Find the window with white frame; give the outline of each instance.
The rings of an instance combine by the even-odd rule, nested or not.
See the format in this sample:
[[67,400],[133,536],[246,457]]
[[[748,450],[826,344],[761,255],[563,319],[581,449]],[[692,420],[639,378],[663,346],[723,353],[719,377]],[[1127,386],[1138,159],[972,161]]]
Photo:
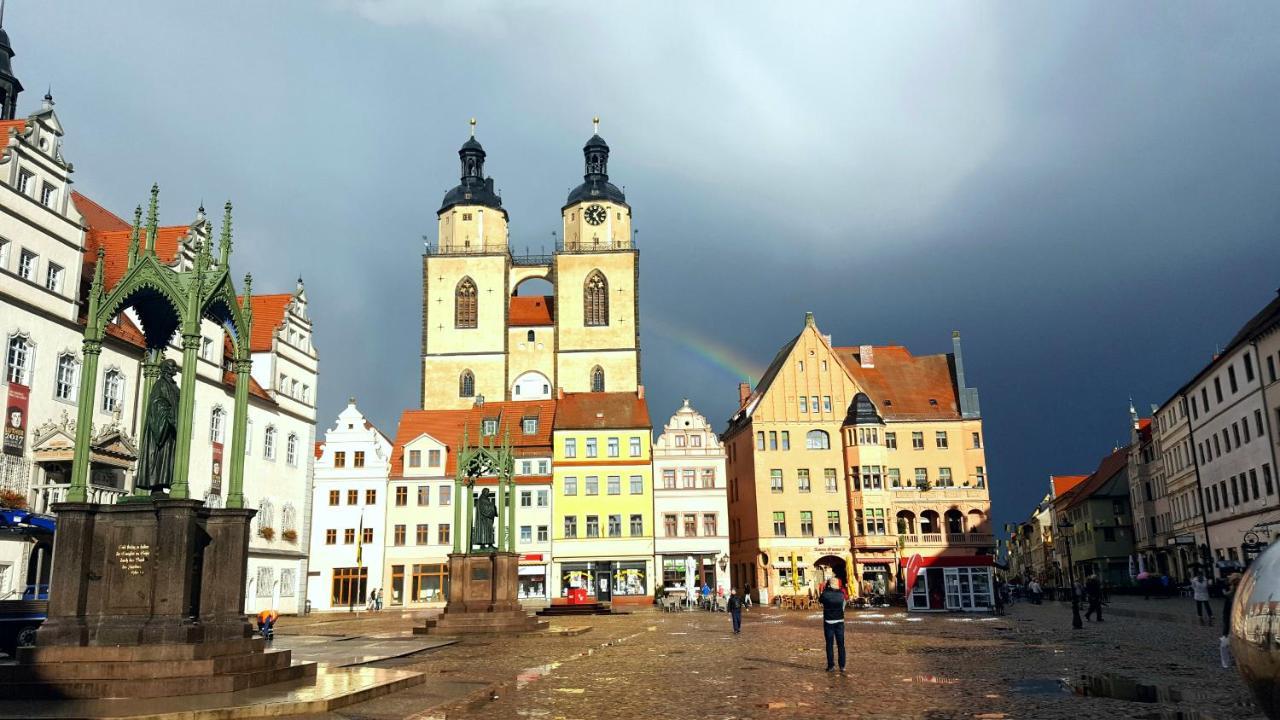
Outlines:
[[223,443],[223,433],[226,417],[225,411],[222,407],[218,406],[211,411],[210,426],[210,443]]
[[32,183],[34,179],[34,174],[27,170],[21,169],[18,176],[17,191],[24,195],[28,195],[31,189]]
[[11,244],[8,240],[0,239],[0,269],[7,268],[9,253],[9,249]]
[[5,355],[9,362],[6,366],[5,378],[11,383],[26,384],[31,384],[31,364],[35,353],[35,349],[28,337],[21,334],[15,334],[9,337],[9,352]]
[[75,399],[77,389],[78,361],[73,353],[67,352],[58,356],[57,369],[55,380],[55,398],[59,400],[70,401]]
[[297,443],[298,439],[296,434],[291,434],[287,437],[286,454],[286,460],[288,465],[293,466],[297,466]]
[[57,187],[50,183],[46,182],[42,186],[40,197],[40,201],[42,205],[52,208],[56,199],[56,195]]
[[53,292],[61,292],[64,274],[64,268],[54,263],[49,262],[47,268],[45,288]]
[[277,431],[274,426],[268,426],[265,431],[264,438],[264,457],[269,460],[275,460],[275,443]]
[[114,413],[123,408],[124,392],[124,374],[118,369],[112,368],[105,371],[103,382],[103,390],[102,411],[109,413]]
[[207,337],[201,337],[200,357],[205,360],[211,360],[212,350],[212,339]]
[[18,267],[18,276],[26,280],[33,280],[38,259],[37,255],[29,250],[23,249],[20,253],[20,257]]
[[245,452],[246,456],[252,453],[252,449],[253,427],[253,423],[251,419],[246,419],[246,431],[244,436]]

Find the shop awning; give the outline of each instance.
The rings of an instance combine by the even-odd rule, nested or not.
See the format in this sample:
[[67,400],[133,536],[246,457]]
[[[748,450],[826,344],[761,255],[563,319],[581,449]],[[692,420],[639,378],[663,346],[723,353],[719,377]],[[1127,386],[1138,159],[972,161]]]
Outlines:
[[522,576],[538,576],[545,575],[546,571],[546,565],[530,565],[526,566],[520,566],[517,573]]
[[[947,556],[921,557],[921,567],[993,567],[993,556],[987,555],[961,556]],[[899,561],[899,565],[905,565],[909,558],[902,557]]]

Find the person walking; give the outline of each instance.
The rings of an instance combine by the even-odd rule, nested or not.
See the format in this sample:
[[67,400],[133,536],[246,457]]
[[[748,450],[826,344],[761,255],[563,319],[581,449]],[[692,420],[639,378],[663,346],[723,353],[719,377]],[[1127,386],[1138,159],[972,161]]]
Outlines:
[[831,673],[835,668],[835,657],[833,657],[833,644],[838,646],[839,671],[844,673],[846,664],[845,631],[845,622],[844,615],[846,596],[840,587],[840,582],[838,578],[833,577],[826,582],[826,587],[818,597],[823,609],[823,625],[827,664],[826,671]]
[[1087,578],[1085,586],[1085,595],[1088,602],[1088,607],[1085,616],[1086,620],[1090,620],[1095,614],[1097,622],[1103,622],[1102,613],[1102,591],[1101,582],[1096,574],[1092,574]]
[[751,586],[747,583],[744,587],[742,598],[745,609],[750,609],[752,605]]
[[1028,585],[1027,588],[1032,604],[1038,605],[1041,604],[1041,597],[1042,589],[1040,584],[1037,580],[1033,578]]
[[743,606],[743,602],[741,598],[737,593],[735,588],[731,588],[727,603],[727,610],[731,616],[733,633],[740,634],[741,630],[741,617]]
[[1234,572],[1226,578],[1224,589],[1224,599],[1222,611],[1222,634],[1220,640],[1220,658],[1221,666],[1225,669],[1229,668],[1232,662],[1230,639],[1232,628],[1232,606],[1241,574]]
[[1197,571],[1190,584],[1196,607],[1197,618],[1199,623],[1213,625],[1213,615],[1210,603],[1209,584],[1202,571]]
[[1005,610],[1005,583],[1002,577],[996,576],[994,583],[994,610],[996,615],[1003,615]]

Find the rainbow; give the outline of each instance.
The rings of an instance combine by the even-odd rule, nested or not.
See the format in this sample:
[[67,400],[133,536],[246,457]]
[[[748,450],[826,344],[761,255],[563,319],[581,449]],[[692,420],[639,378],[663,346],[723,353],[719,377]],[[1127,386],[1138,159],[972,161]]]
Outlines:
[[712,340],[703,335],[698,335],[687,329],[662,318],[651,317],[645,317],[645,326],[657,335],[697,358],[705,365],[729,375],[738,380],[749,381],[758,380],[762,372],[761,367],[753,360],[746,357],[737,349]]

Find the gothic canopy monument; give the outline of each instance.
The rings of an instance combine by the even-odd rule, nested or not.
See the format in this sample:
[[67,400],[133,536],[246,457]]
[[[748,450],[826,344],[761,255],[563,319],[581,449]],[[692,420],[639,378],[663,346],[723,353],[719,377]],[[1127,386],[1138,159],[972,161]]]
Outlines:
[[[238,300],[229,265],[232,244],[230,202],[226,206],[216,256],[211,225],[201,214],[193,227],[195,254],[165,262],[156,255],[158,188],[153,186],[145,227],[140,207],[135,213],[124,276],[113,288],[104,287],[104,251],[99,248],[88,300],[72,474],[67,501],[54,506],[57,518],[48,618],[37,632],[36,645],[19,650],[19,665],[1,669],[0,682],[30,697],[146,697],[227,691],[315,675],[315,664],[292,665],[288,656],[264,653],[263,641],[253,639],[244,613],[250,522],[256,511],[244,508],[243,479],[250,374],[251,278],[245,276],[243,301]],[[141,396],[141,448],[134,493],[113,506],[87,503],[92,423],[99,361],[108,324],[128,309],[135,314],[145,339]],[[202,320],[218,321],[227,331],[235,388],[230,475],[226,508],[212,508],[189,496],[189,477]],[[240,669],[206,677],[209,658]],[[174,337],[180,339],[181,362],[165,357]]]

